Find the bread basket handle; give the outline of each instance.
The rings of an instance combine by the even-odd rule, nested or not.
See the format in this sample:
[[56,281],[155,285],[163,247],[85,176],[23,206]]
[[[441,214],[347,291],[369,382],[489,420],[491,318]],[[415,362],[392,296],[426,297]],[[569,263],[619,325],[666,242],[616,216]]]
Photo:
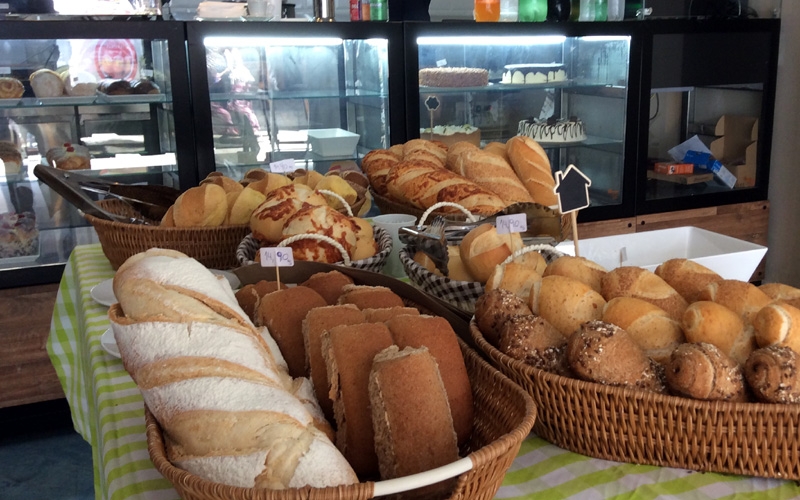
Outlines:
[[438,482],[458,476],[472,469],[473,463],[471,457],[465,457],[449,464],[426,471],[399,478],[374,482],[373,497],[379,497],[407,491],[437,483]]
[[437,202],[429,207],[422,215],[418,223],[420,226],[424,225],[428,217],[435,209],[448,206],[456,208],[462,211],[466,215],[469,222],[476,222],[480,219],[466,209],[466,208],[459,204],[451,202]]
[[532,252],[540,252],[545,251],[553,255],[558,256],[564,255],[564,254],[551,245],[543,244],[539,244],[537,245],[530,245],[519,249],[514,252],[505,259],[500,265],[503,266],[513,261],[517,258],[527,253]]
[[286,246],[294,242],[305,239],[312,239],[325,242],[330,244],[340,252],[343,258],[343,262],[345,266],[350,266],[351,260],[347,250],[337,241],[330,237],[324,235],[309,233],[305,233],[292,236],[281,241],[277,246],[282,247]]
[[317,190],[317,192],[328,195],[332,196],[340,201],[346,209],[347,213],[349,217],[353,217],[354,215],[350,204],[346,202],[344,198],[339,194],[329,190]]

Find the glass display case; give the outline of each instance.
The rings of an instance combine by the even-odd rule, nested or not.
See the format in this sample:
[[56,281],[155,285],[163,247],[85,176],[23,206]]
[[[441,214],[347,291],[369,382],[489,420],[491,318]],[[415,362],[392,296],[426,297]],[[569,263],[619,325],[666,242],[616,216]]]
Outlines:
[[415,24],[406,27],[407,62],[407,94],[419,99],[409,98],[408,136],[447,140],[452,135],[484,145],[490,142],[503,142],[518,134],[530,135],[546,149],[554,172],[573,164],[591,179],[590,206],[579,214],[582,221],[618,217],[632,210],[634,179],[626,175],[626,165],[635,159],[636,113],[638,96],[637,75],[631,71],[638,44],[633,23],[542,24],[477,24],[446,23],[438,26]]
[[[650,55],[644,60],[641,129],[641,156],[638,171],[638,196],[637,213],[653,213],[679,208],[694,208],[767,199],[780,25],[778,19],[750,19],[752,20],[656,21],[646,24],[648,31],[645,53]],[[683,169],[681,175],[674,171],[678,168]]]
[[0,168],[0,288],[56,281],[74,245],[96,241],[95,232],[72,205],[36,178],[32,170],[37,164],[78,169],[82,175],[127,183],[161,184],[176,187],[192,184],[196,174],[183,25],[142,21],[100,22],[74,21],[3,21],[0,33],[0,83],[4,84],[0,102],[0,139],[3,150],[13,154],[5,157]]
[[284,172],[301,168],[325,172],[334,162],[356,161],[367,152],[402,141],[404,100],[402,83],[389,76],[402,74],[402,25],[395,23],[356,24],[350,23],[260,23],[190,22],[187,29],[195,108],[197,115],[198,159],[201,178],[213,171],[220,171],[237,180],[248,170],[257,167]]

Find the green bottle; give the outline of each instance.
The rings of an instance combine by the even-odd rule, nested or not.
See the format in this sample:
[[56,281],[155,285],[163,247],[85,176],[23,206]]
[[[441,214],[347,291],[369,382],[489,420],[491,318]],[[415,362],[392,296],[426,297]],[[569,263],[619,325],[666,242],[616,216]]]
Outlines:
[[594,21],[607,21],[608,9],[607,0],[596,0],[595,7],[595,16]]
[[369,0],[370,8],[370,21],[388,21],[388,0]]

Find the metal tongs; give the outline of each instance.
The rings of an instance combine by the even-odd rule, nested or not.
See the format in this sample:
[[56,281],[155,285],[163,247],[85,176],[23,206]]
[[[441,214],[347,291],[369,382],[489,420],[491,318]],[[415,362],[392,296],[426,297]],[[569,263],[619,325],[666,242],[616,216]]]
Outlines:
[[448,241],[445,235],[445,231],[447,223],[443,216],[436,216],[430,225],[426,226],[409,226],[400,228],[398,234],[400,241],[407,245],[413,245],[417,251],[422,251],[431,259],[436,267],[444,276],[448,276]]
[[[153,185],[133,185],[110,182],[105,180],[69,171],[65,171],[39,164],[34,167],[34,174],[39,179],[83,212],[103,219],[120,222],[136,224],[149,224],[149,220],[160,220],[180,194],[179,190],[167,186]],[[129,217],[116,214],[102,208],[95,201],[88,193],[100,194],[120,200],[128,204],[144,217]]]

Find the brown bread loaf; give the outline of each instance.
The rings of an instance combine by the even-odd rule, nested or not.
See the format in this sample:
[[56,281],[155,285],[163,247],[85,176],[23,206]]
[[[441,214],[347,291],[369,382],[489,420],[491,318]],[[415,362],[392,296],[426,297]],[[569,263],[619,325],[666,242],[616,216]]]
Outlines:
[[286,287],[282,284],[276,281],[261,280],[255,283],[245,285],[234,293],[239,304],[251,320],[256,326],[260,326],[256,313],[257,309],[262,297],[279,289]]
[[507,147],[506,143],[492,141],[486,144],[482,149],[488,153],[494,154],[502,158],[510,164],[510,160],[508,156]]
[[529,305],[532,312],[543,317],[567,338],[571,336],[584,322],[601,319],[606,302],[602,296],[588,285],[575,279],[557,275],[543,277],[537,293],[531,293]]
[[720,280],[709,284],[698,293],[697,300],[704,301],[712,301],[724,306],[738,314],[746,324],[752,324],[753,320],[760,309],[770,303],[772,299],[752,283],[736,280]]
[[354,304],[360,309],[376,309],[392,307],[400,307],[404,306],[403,300],[389,288],[380,286],[376,286],[354,285],[352,284],[343,286],[342,293],[338,300],[338,304]]
[[504,323],[513,316],[522,315],[529,315],[533,313],[524,300],[508,290],[500,289],[495,289],[487,292],[478,298],[475,304],[475,320],[479,329],[487,341],[496,347],[499,345],[500,333]]
[[546,206],[553,206],[558,204],[558,199],[554,192],[555,182],[551,169],[549,158],[541,146],[533,139],[523,136],[514,136],[506,142],[508,156],[514,170],[536,202]]
[[401,160],[388,150],[379,149],[373,150],[367,153],[362,160],[361,165],[362,170],[366,174],[373,189],[379,195],[386,196],[389,194],[387,184],[387,176],[391,168]]
[[689,259],[681,258],[674,258],[666,261],[659,265],[655,270],[655,274],[662,278],[690,303],[698,300],[699,293],[710,283],[720,281],[723,279],[719,274],[704,266]]
[[697,343],[701,342],[713,344],[725,354],[740,364],[744,363],[749,355],[756,347],[755,337],[752,326],[745,324],[740,316],[726,307],[711,301],[698,301],[689,305],[685,312],[681,325],[688,342]]
[[321,295],[329,305],[335,305],[342,293],[344,286],[353,284],[353,280],[348,276],[338,271],[333,271],[316,273],[311,276],[304,282],[300,285],[311,288]]
[[419,310],[413,307],[404,307],[394,306],[396,307],[380,308],[367,308],[362,310],[363,313],[367,322],[383,323],[396,316],[403,315],[420,315]]
[[800,288],[792,287],[792,286],[780,283],[766,283],[759,286],[759,289],[769,296],[772,300],[780,300],[796,308],[800,308]]
[[648,270],[633,266],[622,266],[606,273],[603,277],[601,283],[602,296],[608,301],[616,297],[629,296],[638,298],[649,302],[665,310],[675,321],[681,321],[688,302],[673,288],[665,281],[654,273]]
[[753,322],[753,326],[755,330],[755,339],[759,347],[764,347],[772,345],[786,345],[796,352],[800,352],[800,310],[786,303],[774,302],[762,308],[756,315]]
[[498,350],[531,366],[550,372],[562,375],[569,376],[570,372],[566,360],[566,353],[567,339],[544,318],[534,315],[521,315],[512,317],[504,323],[500,331]]
[[204,184],[187,190],[178,197],[174,204],[173,218],[176,227],[214,227],[222,225],[227,215],[227,200],[225,191],[222,187],[212,184]]
[[586,284],[599,293],[603,293],[601,285],[603,276],[607,273],[606,269],[598,264],[588,259],[578,256],[564,255],[547,264],[542,274],[543,276],[558,275],[569,277],[580,281]]
[[676,348],[671,355],[665,369],[667,386],[673,394],[700,400],[715,401],[746,402],[747,398],[743,373],[741,365],[729,357],[711,343],[684,343]]
[[649,302],[633,297],[618,297],[611,300],[606,304],[602,317],[603,321],[614,324],[626,330],[634,340],[645,352],[650,357],[662,364],[668,361],[674,349],[680,344],[686,341],[680,323],[671,318],[665,311]]
[[754,395],[759,401],[767,403],[790,404],[800,404],[800,354],[786,346],[773,345],[755,350],[748,358],[745,364],[744,371],[745,378]]

